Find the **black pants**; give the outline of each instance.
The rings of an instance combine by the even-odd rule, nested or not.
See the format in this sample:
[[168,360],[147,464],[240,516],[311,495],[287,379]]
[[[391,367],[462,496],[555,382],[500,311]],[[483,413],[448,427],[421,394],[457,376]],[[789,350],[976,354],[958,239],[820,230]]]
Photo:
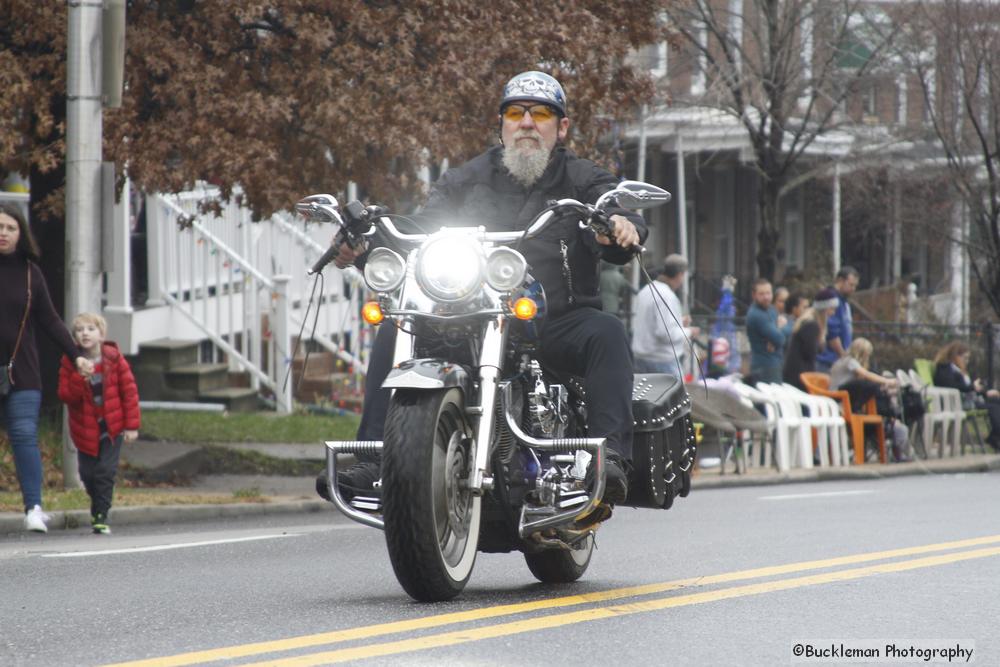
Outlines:
[[[631,459],[633,426],[631,403],[633,380],[632,358],[623,324],[616,316],[590,308],[579,308],[546,321],[541,333],[541,359],[544,364],[556,370],[583,376],[588,416],[588,434],[592,437],[607,437],[609,447],[627,459]],[[358,440],[382,440],[391,391],[380,387],[391,368],[396,329],[390,325],[383,325],[377,334],[372,346],[366,383],[364,409],[357,436]]]
[[78,466],[80,477],[91,500],[91,515],[101,514],[106,517],[112,505],[113,492],[123,438],[123,434],[120,434],[112,440],[107,437],[102,437],[100,442],[98,456],[91,456],[78,450]]
[[1000,450],[1000,398],[987,398],[984,402],[983,406],[987,411],[991,428],[989,436],[990,441],[994,448]]
[[840,386],[840,389],[848,392],[850,399],[852,411],[859,413],[864,411],[864,407],[870,399],[875,398],[877,399],[881,392],[881,388],[877,383],[864,379],[854,379]]

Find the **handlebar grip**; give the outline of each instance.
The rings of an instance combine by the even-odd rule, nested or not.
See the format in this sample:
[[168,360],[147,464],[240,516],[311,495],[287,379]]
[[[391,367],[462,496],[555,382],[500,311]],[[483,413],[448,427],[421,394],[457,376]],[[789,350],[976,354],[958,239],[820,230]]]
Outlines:
[[333,242],[313,265],[307,275],[312,275],[321,272],[338,254],[342,245],[346,243],[353,248],[357,247],[357,242],[352,235],[348,233],[346,229],[342,228],[336,235]]
[[335,258],[339,251],[340,244],[336,240],[311,267],[308,273],[310,275],[316,274],[320,272]]

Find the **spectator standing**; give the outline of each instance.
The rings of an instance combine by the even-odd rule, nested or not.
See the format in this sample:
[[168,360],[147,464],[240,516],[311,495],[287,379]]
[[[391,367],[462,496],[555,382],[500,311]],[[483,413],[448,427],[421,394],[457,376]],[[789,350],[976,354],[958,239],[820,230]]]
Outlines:
[[791,338],[796,321],[800,318],[809,306],[809,301],[804,297],[796,293],[792,293],[787,299],[784,306],[786,321],[781,329],[786,338],[786,349]]
[[826,342],[826,349],[821,351],[817,359],[817,369],[827,373],[836,360],[844,356],[853,339],[853,317],[849,299],[856,290],[859,282],[859,272],[851,266],[843,266],[836,275],[834,288],[838,301],[836,310],[827,323]]
[[[777,314],[777,324],[779,329],[783,330],[788,322],[788,318],[785,309],[786,304],[790,294],[789,290],[783,286],[774,287],[773,306]],[[787,335],[786,342],[787,344]]]
[[631,292],[631,286],[620,266],[602,261],[602,268],[600,276],[600,293],[602,305],[602,310],[618,317],[623,318],[622,302],[625,295]]
[[891,450],[894,461],[901,462],[912,460],[908,445],[909,431],[901,418],[898,401],[893,405],[892,397],[898,394],[899,382],[894,378],[887,378],[868,370],[874,346],[866,338],[858,338],[851,342],[846,355],[834,362],[830,372],[830,390],[846,390],[850,397],[852,411],[863,412],[865,404],[871,399],[876,399],[879,414],[884,418],[891,443]]
[[815,295],[812,307],[808,308],[796,322],[793,328],[793,333],[784,360],[782,375],[783,381],[805,391],[806,389],[800,378],[801,373],[815,371],[818,353],[825,345],[827,321],[836,310],[839,302],[834,288],[824,288]]
[[987,441],[995,450],[1000,451],[1000,391],[987,387],[980,378],[971,379],[968,370],[968,364],[971,358],[971,349],[962,342],[954,341],[942,348],[935,357],[935,370],[933,379],[936,386],[954,388],[962,392],[964,409],[987,409],[991,428]]
[[26,221],[17,207],[0,203],[0,333],[0,410],[3,414],[3,426],[10,441],[25,509],[24,528],[34,532],[47,532],[48,515],[43,511],[41,494],[43,471],[37,437],[42,391],[38,350],[36,338],[39,331],[45,332],[75,364],[76,370],[89,374],[93,365],[82,356],[65,325],[53,307],[43,274],[37,264],[39,252]]
[[683,286],[688,264],[683,255],[671,254],[667,258],[657,277],[642,289],[637,296],[632,343],[635,371],[647,373],[667,373],[683,379],[683,361],[687,352],[686,345],[687,339],[701,331],[696,327],[690,327],[690,317],[683,314],[678,292]]
[[68,358],[64,356],[61,365],[58,391],[60,399],[68,406],[71,439],[78,450],[79,473],[91,502],[91,523],[94,534],[110,534],[108,515],[112,503],[114,486],[122,443],[137,439],[140,420],[138,390],[130,367],[116,344],[106,340],[106,323],[103,317],[90,313],[82,313],[74,318],[72,325],[74,338],[94,365],[94,371],[87,380],[74,372]]
[[782,375],[782,365],[785,336],[778,327],[776,310],[772,306],[773,297],[771,284],[767,279],[759,278],[753,283],[752,290],[753,302],[748,310],[746,321],[747,336],[750,344],[751,354],[750,375],[757,381],[780,383]]

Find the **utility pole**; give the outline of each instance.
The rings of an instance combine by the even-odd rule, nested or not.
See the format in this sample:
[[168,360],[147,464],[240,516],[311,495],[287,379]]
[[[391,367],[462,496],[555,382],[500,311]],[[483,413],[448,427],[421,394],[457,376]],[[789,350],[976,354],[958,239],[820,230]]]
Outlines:
[[[103,131],[102,106],[102,70],[105,66],[102,45],[102,25],[106,3],[101,0],[68,0],[67,36],[66,193],[66,270],[65,315],[68,319],[81,312],[101,312],[101,273],[102,185],[101,170]],[[63,442],[63,471],[66,488],[80,488],[75,448],[70,440],[64,417]],[[109,9],[123,17],[124,1],[108,1]]]

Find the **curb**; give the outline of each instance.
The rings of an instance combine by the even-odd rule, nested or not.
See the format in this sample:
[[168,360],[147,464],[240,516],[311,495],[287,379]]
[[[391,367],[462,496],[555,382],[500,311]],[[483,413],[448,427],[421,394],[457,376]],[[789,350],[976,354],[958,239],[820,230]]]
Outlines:
[[[331,506],[328,502],[319,499],[313,500],[247,503],[187,505],[131,506],[112,508],[111,518],[113,526],[164,523],[168,522],[296,513],[300,514],[320,512]],[[50,511],[49,530],[77,529],[89,526],[90,519],[89,510]],[[23,514],[6,512],[0,514],[0,535],[23,532]]]
[[692,479],[692,490],[731,487],[761,486],[826,481],[846,481],[891,478],[909,476],[966,473],[982,473],[1000,470],[1000,456],[995,456],[990,459],[966,462],[956,464],[947,459],[935,461],[918,461],[911,464],[897,464],[879,467],[818,468],[794,473],[773,473],[761,475],[733,474],[708,477],[701,476]]
[[[797,470],[793,473],[729,474],[722,476],[697,476],[692,482],[692,490],[698,490],[733,487],[768,486],[824,481],[870,480],[908,476],[965,473],[982,473],[1000,470],[1000,455],[975,461],[959,462],[948,459],[871,467],[819,468],[808,470]],[[299,513],[317,513],[333,507],[326,500],[309,500],[247,503],[184,505],[136,506],[112,508],[112,525],[135,525],[224,518]],[[89,525],[89,510],[50,511],[51,520],[48,525],[50,530],[79,529]],[[0,513],[0,535],[23,532],[23,515],[15,512]]]

